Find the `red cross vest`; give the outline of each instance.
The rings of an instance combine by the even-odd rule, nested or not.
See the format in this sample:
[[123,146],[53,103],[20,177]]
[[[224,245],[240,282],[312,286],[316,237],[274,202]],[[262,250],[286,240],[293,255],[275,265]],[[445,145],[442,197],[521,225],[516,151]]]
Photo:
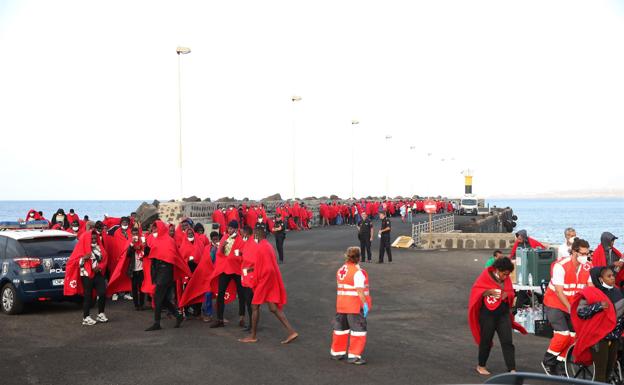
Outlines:
[[372,302],[369,291],[368,275],[366,271],[355,264],[347,261],[336,273],[337,285],[337,296],[336,309],[337,313],[348,314],[359,314],[363,305],[354,286],[354,277],[357,272],[360,271],[364,274],[365,282],[364,294],[370,309],[372,306]]
[[[586,287],[590,277],[591,263],[588,263],[580,265],[576,269],[570,257],[566,257],[555,263],[563,267],[565,272],[563,288],[563,293],[571,304],[575,295]],[[561,310],[567,313],[568,311],[564,304],[557,297],[555,285],[551,281],[544,296],[544,305]],[[551,273],[554,269],[554,263],[552,268]]]

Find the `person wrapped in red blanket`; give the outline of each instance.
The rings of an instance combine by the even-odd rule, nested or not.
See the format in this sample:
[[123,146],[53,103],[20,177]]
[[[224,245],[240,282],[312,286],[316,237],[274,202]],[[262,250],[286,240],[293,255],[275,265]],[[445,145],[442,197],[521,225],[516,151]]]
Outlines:
[[[106,297],[105,293],[106,289],[105,273],[108,257],[105,250],[102,245],[101,240],[96,231],[88,231],[80,238],[73,251],[67,263],[64,285],[64,295],[69,296],[80,295],[84,295],[83,308],[83,319],[82,324],[86,326],[91,326],[96,324],[96,322],[107,322],[108,320],[104,313]],[[95,320],[90,317],[90,310],[94,295],[94,290],[98,297],[98,315]]]
[[491,350],[494,333],[498,334],[507,368],[510,371],[515,371],[515,349],[513,343],[512,328],[526,334],[526,330],[514,321],[511,311],[514,299],[514,292],[511,280],[509,276],[514,269],[513,263],[507,258],[500,258],[494,262],[493,266],[486,268],[476,280],[471,290],[468,311],[468,321],[475,342],[479,347],[479,361],[476,369],[479,374],[486,375],[490,374],[486,367],[487,360]]
[[266,239],[266,233],[264,229],[256,228],[254,234],[258,245],[253,247],[252,252],[256,255],[249,261],[254,265],[247,268],[247,272],[253,272],[254,278],[252,306],[252,315],[251,332],[250,336],[239,340],[240,342],[249,343],[253,343],[257,342],[257,327],[259,319],[259,315],[260,305],[266,303],[271,311],[282,324],[287,331],[288,337],[280,343],[287,344],[298,338],[298,334],[292,327],[285,315],[282,309],[287,302],[287,294],[277,262],[276,256],[272,246]]
[[149,258],[151,262],[150,266],[151,270],[150,275],[146,279],[152,280],[145,285],[149,287],[153,284],[155,285],[154,296],[154,324],[145,330],[148,331],[160,330],[161,310],[164,305],[171,313],[176,315],[176,322],[175,327],[178,328],[182,324],[183,316],[169,299],[170,293],[175,287],[175,282],[181,282],[192,275],[188,265],[179,254],[173,237],[168,236],[169,232],[168,225],[158,219],[152,226],[152,235],[153,239],[149,242],[150,250]]
[[624,280],[624,261],[621,261],[622,253],[614,247],[615,240],[619,238],[609,232],[603,232],[601,235],[601,243],[594,251],[592,255],[592,263],[594,267],[601,266],[613,266],[616,274],[616,285],[621,287]]
[[591,365],[592,361],[595,365],[595,382],[608,382],[617,358],[620,342],[620,338],[624,329],[624,296],[620,288],[615,286],[615,275],[611,268],[601,266],[590,269],[590,274],[594,287],[586,287],[576,295],[571,305],[571,318],[573,326],[577,333],[577,337],[573,352],[573,361],[580,364]]
[[516,253],[518,247],[524,248],[528,248],[537,249],[535,248],[547,249],[544,245],[538,241],[528,236],[527,230],[519,230],[516,234],[516,240],[513,245],[509,256],[510,259],[515,259]]

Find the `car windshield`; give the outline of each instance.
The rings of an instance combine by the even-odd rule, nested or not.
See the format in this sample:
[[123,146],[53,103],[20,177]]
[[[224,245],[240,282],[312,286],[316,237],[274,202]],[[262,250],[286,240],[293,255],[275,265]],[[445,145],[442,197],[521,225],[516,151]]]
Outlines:
[[71,237],[45,237],[47,238],[26,239],[18,241],[24,250],[23,255],[26,256],[46,256],[69,255],[73,250],[77,242],[75,238]]
[[473,206],[477,204],[477,201],[474,199],[466,199],[462,200],[462,205],[471,206]]

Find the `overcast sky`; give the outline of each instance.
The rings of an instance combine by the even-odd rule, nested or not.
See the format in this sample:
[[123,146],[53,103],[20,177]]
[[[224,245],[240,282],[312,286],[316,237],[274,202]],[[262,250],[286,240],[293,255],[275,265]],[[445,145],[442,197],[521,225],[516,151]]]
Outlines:
[[[356,147],[355,195],[385,194],[387,172],[391,195],[436,194],[459,196],[463,191],[462,169],[474,170],[474,192],[480,195],[590,189],[624,189],[624,0],[494,1],[296,1],[56,1],[0,0],[0,199],[148,199],[178,197],[178,45],[191,47],[192,53],[181,56],[184,194],[215,198],[226,196],[260,198],[280,191],[284,197],[292,196],[292,134],[296,131],[296,196],[351,195],[351,146]],[[300,95],[302,100],[293,104],[291,95]]]

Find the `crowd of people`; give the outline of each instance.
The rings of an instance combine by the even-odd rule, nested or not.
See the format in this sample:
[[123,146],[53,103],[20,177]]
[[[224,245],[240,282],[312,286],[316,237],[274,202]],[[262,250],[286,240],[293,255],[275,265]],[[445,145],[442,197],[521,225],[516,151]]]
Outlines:
[[[624,258],[614,245],[617,238],[611,232],[603,232],[596,248],[592,250],[589,241],[578,237],[573,227],[564,230],[565,239],[557,251],[557,257],[551,266],[551,279],[547,286],[542,300],[546,318],[552,330],[552,338],[541,362],[545,374],[566,376],[565,364],[566,358],[586,367],[595,365],[595,381],[608,382],[614,369],[624,330],[624,295],[622,289],[624,285]],[[510,255],[506,256],[498,249],[487,262],[485,268],[472,287],[468,309],[469,323],[475,342],[479,346],[477,372],[483,375],[491,374],[486,366],[492,345],[494,334],[498,334],[505,363],[509,372],[515,372],[515,349],[512,339],[512,328],[526,334],[526,330],[514,321],[515,293],[510,276],[515,267],[516,251],[520,248],[546,248],[543,244],[529,236],[525,230],[516,232],[516,239]]]

